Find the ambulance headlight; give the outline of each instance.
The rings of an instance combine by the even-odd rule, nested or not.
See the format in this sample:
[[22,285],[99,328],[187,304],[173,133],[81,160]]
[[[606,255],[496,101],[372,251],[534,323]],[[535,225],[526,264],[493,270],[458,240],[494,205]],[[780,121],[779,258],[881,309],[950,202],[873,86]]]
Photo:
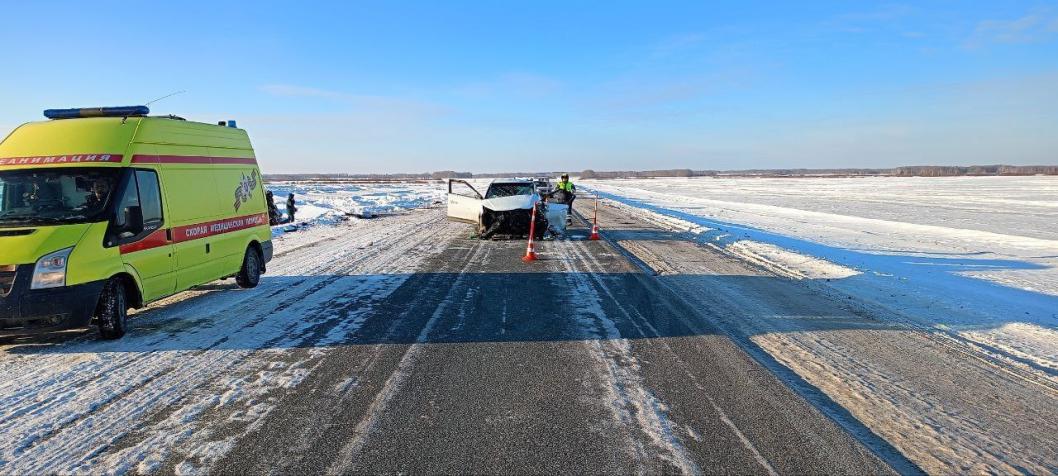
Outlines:
[[45,289],[65,286],[66,281],[66,274],[69,256],[74,248],[68,248],[47,255],[43,257],[36,263],[31,284],[31,289]]

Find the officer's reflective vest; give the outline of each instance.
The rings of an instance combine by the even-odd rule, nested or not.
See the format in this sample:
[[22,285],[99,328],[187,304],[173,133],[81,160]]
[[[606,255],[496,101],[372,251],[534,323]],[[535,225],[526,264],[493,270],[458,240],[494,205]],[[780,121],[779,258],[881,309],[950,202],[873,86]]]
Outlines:
[[565,182],[559,181],[557,185],[558,190],[564,190],[568,192],[573,192],[575,187],[571,181],[567,181]]

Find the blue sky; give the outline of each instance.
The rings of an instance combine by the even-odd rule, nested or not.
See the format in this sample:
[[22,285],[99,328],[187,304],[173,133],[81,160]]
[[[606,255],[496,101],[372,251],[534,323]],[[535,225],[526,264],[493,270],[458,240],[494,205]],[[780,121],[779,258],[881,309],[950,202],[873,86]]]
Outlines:
[[142,103],[174,91],[188,92],[153,104],[152,110],[204,121],[235,119],[249,131],[266,172],[413,172],[451,169],[481,172],[526,170],[727,169],[794,167],[881,167],[915,164],[1058,164],[1058,2],[924,1],[911,3],[831,2],[403,2],[13,2],[6,5],[0,40],[6,47],[0,77],[0,128],[38,119],[43,108]]

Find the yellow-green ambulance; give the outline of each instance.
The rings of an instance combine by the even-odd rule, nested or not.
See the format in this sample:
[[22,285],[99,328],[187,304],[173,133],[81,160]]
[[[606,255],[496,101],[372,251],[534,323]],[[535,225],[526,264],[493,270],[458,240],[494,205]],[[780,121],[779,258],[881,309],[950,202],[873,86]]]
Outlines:
[[256,287],[272,254],[271,233],[262,178],[248,135],[231,121],[219,125],[191,122],[174,116],[152,117],[145,106],[44,111],[48,121],[23,124],[0,142],[0,336],[98,325],[102,338],[120,338],[126,331],[127,310],[213,280],[234,276],[241,287]]

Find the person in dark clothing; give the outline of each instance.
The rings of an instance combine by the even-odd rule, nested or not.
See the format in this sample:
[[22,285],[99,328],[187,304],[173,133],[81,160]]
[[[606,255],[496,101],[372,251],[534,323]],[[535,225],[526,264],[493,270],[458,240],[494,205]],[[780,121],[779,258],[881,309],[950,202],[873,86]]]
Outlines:
[[275,204],[273,192],[267,190],[266,195],[266,200],[268,209],[269,221],[270,225],[274,226],[281,223],[281,216],[279,210]]
[[293,193],[290,193],[286,202],[286,205],[288,217],[288,222],[292,224],[295,220],[295,214],[297,210],[295,206],[295,197]]

